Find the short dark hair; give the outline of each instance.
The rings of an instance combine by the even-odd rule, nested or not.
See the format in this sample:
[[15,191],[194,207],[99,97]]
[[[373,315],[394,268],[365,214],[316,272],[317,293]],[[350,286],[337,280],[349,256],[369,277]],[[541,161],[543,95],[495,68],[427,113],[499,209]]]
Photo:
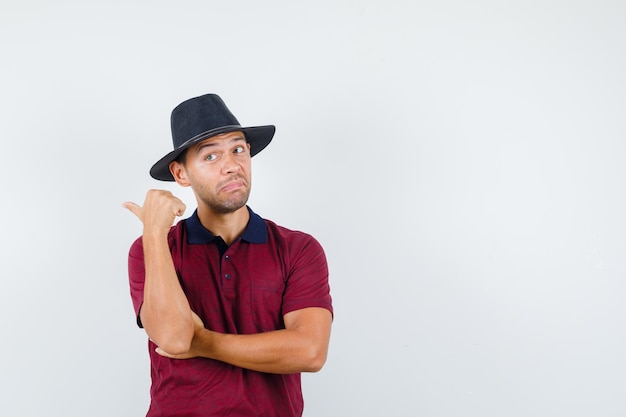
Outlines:
[[174,161],[180,163],[184,165],[186,160],[187,153],[189,148],[185,148],[174,160]]

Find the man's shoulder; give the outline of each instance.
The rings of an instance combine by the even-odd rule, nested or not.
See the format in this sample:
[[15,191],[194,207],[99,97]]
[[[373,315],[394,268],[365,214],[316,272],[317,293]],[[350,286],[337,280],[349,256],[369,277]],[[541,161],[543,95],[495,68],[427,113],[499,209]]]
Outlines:
[[268,231],[277,234],[291,237],[304,236],[313,237],[309,233],[296,229],[277,224],[277,223],[271,220],[263,218],[264,221],[267,227]]
[[269,239],[280,242],[284,245],[291,247],[298,246],[306,246],[311,245],[320,246],[318,240],[311,234],[298,229],[286,227],[287,226],[280,225],[271,220],[264,219],[267,229]]

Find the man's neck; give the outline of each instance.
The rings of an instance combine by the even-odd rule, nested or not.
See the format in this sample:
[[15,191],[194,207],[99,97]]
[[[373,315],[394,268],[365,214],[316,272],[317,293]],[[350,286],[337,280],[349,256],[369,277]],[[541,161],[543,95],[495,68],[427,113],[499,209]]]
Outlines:
[[216,213],[205,207],[199,205],[198,210],[198,216],[202,225],[214,235],[219,236],[224,240],[227,245],[231,245],[244,231],[249,221],[250,216],[246,205],[231,213]]

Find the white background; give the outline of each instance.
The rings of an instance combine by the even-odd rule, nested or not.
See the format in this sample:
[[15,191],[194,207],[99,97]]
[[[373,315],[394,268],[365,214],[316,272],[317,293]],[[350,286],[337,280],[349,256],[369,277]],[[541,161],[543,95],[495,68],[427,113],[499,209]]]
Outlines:
[[258,213],[285,226],[314,234],[327,250],[336,315],[329,358],[321,373],[304,375],[305,416],[626,416],[626,283],[626,199],[626,6],[621,1],[400,1],[107,1],[1,1],[0,12],[0,137],[2,153],[2,233],[0,257],[0,416],[142,416],[148,405],[149,373],[145,334],[135,326],[127,282],[126,257],[130,244],[141,232],[140,222],[120,205],[127,200],[142,202],[147,189],[160,187],[175,191],[193,209],[195,202],[188,191],[150,179],[147,169],[171,148],[169,113],[182,100],[209,92],[219,93],[243,125],[276,124],[274,143],[253,159],[254,184],[250,205]]

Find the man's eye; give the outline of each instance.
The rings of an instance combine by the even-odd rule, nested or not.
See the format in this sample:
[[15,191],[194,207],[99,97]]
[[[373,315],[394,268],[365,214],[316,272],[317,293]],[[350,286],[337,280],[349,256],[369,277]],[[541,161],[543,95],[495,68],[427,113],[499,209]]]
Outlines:
[[215,154],[209,154],[205,159],[208,161],[212,161],[216,159],[217,157],[217,155]]
[[243,146],[239,146],[235,148],[234,152],[237,153],[242,153],[244,152],[244,148]]

